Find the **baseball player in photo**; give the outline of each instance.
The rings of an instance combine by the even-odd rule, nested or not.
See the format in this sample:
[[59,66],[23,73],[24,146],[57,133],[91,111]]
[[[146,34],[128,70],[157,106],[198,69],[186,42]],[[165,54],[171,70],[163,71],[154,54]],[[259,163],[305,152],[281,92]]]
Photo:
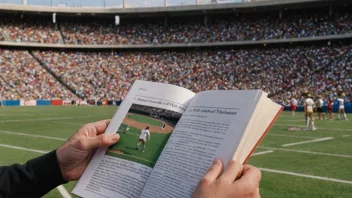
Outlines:
[[148,126],[140,132],[139,141],[137,145],[136,150],[140,149],[139,148],[139,146],[142,142],[143,143],[143,147],[142,152],[146,151],[145,150],[145,147],[147,139],[147,137],[149,141],[150,139],[150,137],[149,126]]
[[124,133],[127,133],[129,131],[129,127],[128,125],[124,131]]

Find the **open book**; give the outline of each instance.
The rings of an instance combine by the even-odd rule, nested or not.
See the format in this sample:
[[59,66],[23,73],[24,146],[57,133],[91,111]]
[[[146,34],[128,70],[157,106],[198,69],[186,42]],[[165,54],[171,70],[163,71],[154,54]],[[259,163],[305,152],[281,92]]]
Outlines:
[[220,158],[225,165],[233,158],[244,164],[276,119],[283,108],[266,97],[267,93],[260,90],[248,90],[228,91],[220,90],[204,91],[196,94],[189,90],[173,85],[143,81],[136,81],[128,93],[112,119],[105,133],[120,133],[120,141],[108,148],[100,148],[96,153],[82,176],[71,193],[83,197],[112,198],[127,198],[141,197],[145,198],[168,197],[184,198],[191,196],[198,182],[206,172],[215,157]]

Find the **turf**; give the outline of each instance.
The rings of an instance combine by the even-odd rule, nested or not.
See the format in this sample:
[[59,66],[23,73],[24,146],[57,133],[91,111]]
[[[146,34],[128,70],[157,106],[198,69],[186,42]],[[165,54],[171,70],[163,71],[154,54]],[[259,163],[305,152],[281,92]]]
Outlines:
[[158,126],[160,127],[164,124],[161,121],[157,120],[154,119],[143,115],[132,114],[128,114],[130,115],[126,116],[138,122],[144,123],[150,125],[154,126]]
[[[273,127],[255,152],[259,152],[282,148],[294,151],[275,150],[271,153],[251,157],[248,163],[257,167],[303,174],[337,179],[352,182],[352,173],[351,169],[352,159],[352,114],[348,115],[351,120],[316,121],[317,131],[295,132],[286,131],[288,126],[297,125],[304,125],[303,114],[299,113],[293,117],[287,112],[283,112]],[[62,106],[60,107],[0,107],[0,144],[4,144],[45,151],[49,151],[57,148],[65,141],[11,134],[5,134],[3,131],[63,138],[69,138],[82,124],[111,118],[118,107],[76,107]],[[261,198],[281,198],[285,197],[300,198],[328,198],[352,197],[352,184],[335,182],[262,171],[262,180],[260,186]],[[16,163],[24,163],[28,160],[41,154],[36,152],[19,150],[0,146],[0,166]],[[282,147],[283,144],[305,141],[325,137],[331,137],[335,139],[319,142],[309,143],[286,147]],[[310,154],[296,152],[299,150],[332,154],[345,155],[345,157],[339,156]],[[56,188],[44,197],[50,198],[61,197]],[[72,188],[74,183],[70,182],[64,186],[69,192]],[[131,145],[135,146],[136,136],[131,135]],[[120,144],[124,138],[126,145],[130,143],[127,137],[122,136]],[[158,138],[152,133],[151,140]]]
[[[123,152],[125,154],[120,154],[108,152],[107,155],[119,157],[125,159],[132,160],[150,167],[154,167],[157,160],[160,155],[162,150],[171,134],[167,134],[153,133],[153,131],[149,131],[151,132],[150,140],[147,141],[146,145],[145,152],[141,152],[142,150],[142,142],[140,145],[138,150],[136,150],[137,142],[138,144],[140,130],[131,126],[128,133],[120,132],[120,138],[119,142],[109,148],[113,149],[118,150]],[[123,124],[119,127],[119,131],[121,131],[127,127]]]

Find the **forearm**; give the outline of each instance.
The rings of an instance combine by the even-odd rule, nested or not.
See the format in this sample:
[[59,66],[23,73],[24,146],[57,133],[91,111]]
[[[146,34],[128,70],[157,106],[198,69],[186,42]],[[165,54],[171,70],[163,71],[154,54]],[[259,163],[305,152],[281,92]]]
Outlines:
[[0,167],[0,197],[40,197],[42,196],[57,186],[61,184],[66,183],[63,178],[57,161],[56,155],[56,151],[52,151],[52,152],[31,160],[26,163],[27,164],[21,165],[17,164],[5,167]]

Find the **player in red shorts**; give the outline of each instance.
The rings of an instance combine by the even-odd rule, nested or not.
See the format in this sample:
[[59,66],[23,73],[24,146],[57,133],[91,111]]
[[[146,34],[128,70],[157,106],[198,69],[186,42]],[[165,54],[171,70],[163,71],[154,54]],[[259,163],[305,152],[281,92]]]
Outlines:
[[292,116],[296,115],[295,114],[297,104],[297,100],[292,96],[291,100],[290,109],[292,113]]
[[332,98],[329,98],[327,109],[327,113],[328,112],[330,116],[330,120],[333,120],[333,106],[334,102]]

